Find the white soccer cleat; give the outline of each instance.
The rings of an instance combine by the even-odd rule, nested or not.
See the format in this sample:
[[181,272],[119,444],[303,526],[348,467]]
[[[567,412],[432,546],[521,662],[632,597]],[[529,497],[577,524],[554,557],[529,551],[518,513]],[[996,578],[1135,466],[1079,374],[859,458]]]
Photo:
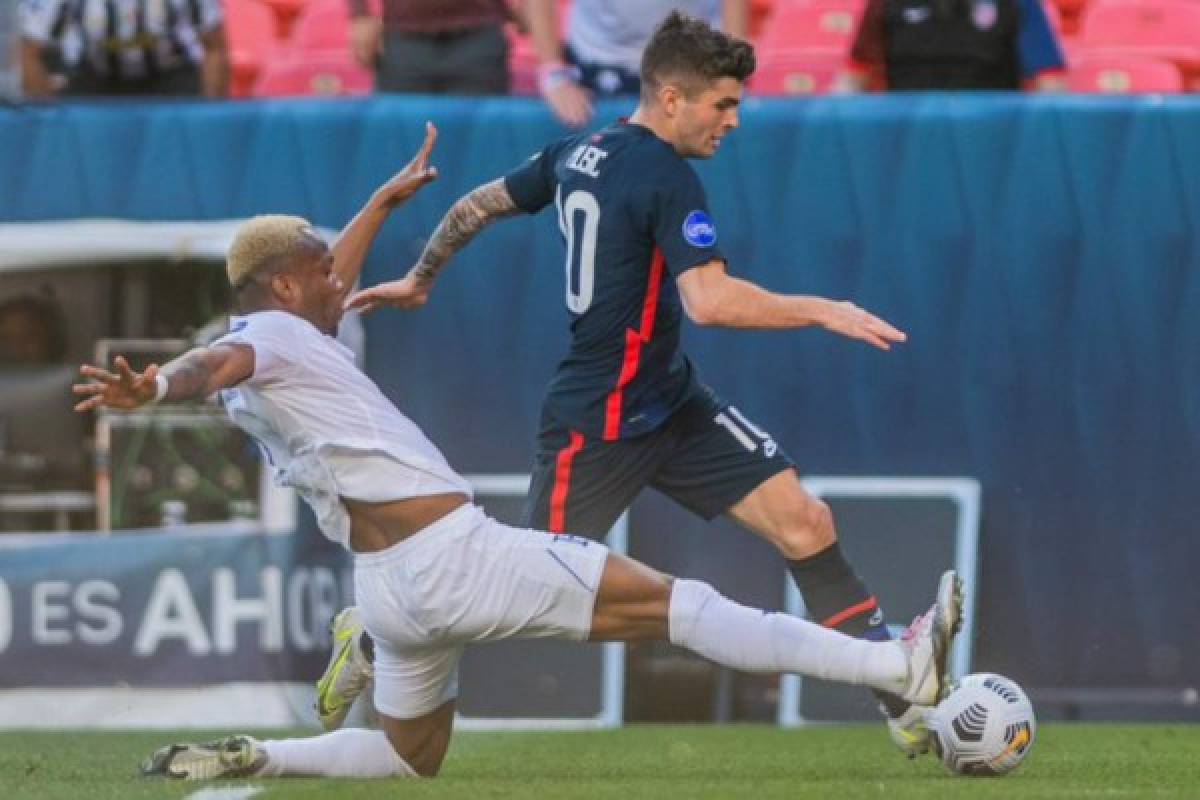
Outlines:
[[941,576],[934,605],[924,614],[916,618],[902,635],[899,643],[908,656],[908,681],[899,696],[916,706],[933,706],[942,699],[949,690],[948,657],[953,638],[962,626],[962,584],[955,571],[949,570]]
[[356,606],[350,606],[335,616],[330,627],[333,640],[333,648],[329,662],[317,685],[316,710],[322,726],[327,730],[333,730],[341,726],[357,698],[373,677],[373,666],[362,651],[361,640],[364,630],[362,621]]
[[204,743],[184,743],[168,745],[156,751],[140,765],[141,774],[148,777],[163,777],[172,779],[194,781],[248,777],[257,774],[267,762],[267,755],[257,740],[246,735],[235,735]]

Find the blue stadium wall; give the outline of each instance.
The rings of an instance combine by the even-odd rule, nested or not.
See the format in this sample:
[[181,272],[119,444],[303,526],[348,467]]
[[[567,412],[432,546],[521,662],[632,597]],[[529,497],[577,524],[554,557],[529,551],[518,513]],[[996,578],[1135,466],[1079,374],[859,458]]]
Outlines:
[[[823,474],[972,475],[985,488],[976,666],[1011,673],[1032,686],[1179,686],[1200,675],[1199,581],[1200,440],[1200,100],[928,97],[745,103],[743,126],[701,170],[732,271],[778,290],[850,298],[906,328],[911,341],[887,354],[819,332],[754,333],[688,328],[686,341],[705,378],[781,441],[806,472]],[[515,165],[562,131],[536,102],[385,99],[264,104],[101,105],[0,110],[0,220],[23,221],[93,216],[175,220],[228,218],[268,211],[300,213],[327,227],[342,225],[381,179],[405,163],[429,118],[442,129],[435,159],[442,177],[389,222],[368,265],[367,284],[401,274],[453,198]],[[541,392],[566,342],[560,245],[550,213],[489,229],[445,273],[429,306],[416,314],[381,313],[369,318],[368,370],[464,472],[523,471],[529,466]],[[709,578],[745,602],[779,605],[784,573],[768,546],[725,525],[708,526],[651,497],[634,508],[634,553],[667,570]]]

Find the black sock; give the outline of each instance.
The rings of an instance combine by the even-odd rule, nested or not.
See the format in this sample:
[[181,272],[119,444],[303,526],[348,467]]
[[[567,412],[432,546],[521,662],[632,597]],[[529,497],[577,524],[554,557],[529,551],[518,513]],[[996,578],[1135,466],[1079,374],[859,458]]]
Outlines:
[[[876,641],[885,641],[891,638],[876,600],[845,559],[837,541],[813,556],[802,559],[787,561],[788,567],[801,593],[810,618],[815,622],[855,637]],[[910,704],[896,695],[872,690],[890,717],[899,717],[909,708]]]

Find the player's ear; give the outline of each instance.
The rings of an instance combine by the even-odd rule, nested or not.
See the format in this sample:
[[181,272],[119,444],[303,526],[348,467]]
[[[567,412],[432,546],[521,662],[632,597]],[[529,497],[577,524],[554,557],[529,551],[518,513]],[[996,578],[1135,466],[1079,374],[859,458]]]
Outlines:
[[279,270],[270,277],[270,287],[273,295],[284,304],[289,304],[298,297],[299,287],[296,278],[289,270]]
[[682,96],[682,93],[679,87],[671,83],[665,83],[658,89],[658,97],[660,105],[665,113],[669,116],[673,116],[677,113]]

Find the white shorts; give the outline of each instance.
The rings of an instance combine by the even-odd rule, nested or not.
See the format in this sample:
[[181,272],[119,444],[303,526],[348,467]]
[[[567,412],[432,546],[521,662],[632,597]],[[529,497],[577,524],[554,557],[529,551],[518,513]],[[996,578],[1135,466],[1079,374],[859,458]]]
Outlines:
[[405,720],[425,715],[457,696],[458,663],[465,644],[509,638],[555,638],[585,640],[589,634],[597,591],[609,550],[595,541],[511,527],[491,519],[478,507],[467,504],[403,541],[381,552],[355,555],[355,595],[365,626],[375,642],[375,706],[381,713]]

